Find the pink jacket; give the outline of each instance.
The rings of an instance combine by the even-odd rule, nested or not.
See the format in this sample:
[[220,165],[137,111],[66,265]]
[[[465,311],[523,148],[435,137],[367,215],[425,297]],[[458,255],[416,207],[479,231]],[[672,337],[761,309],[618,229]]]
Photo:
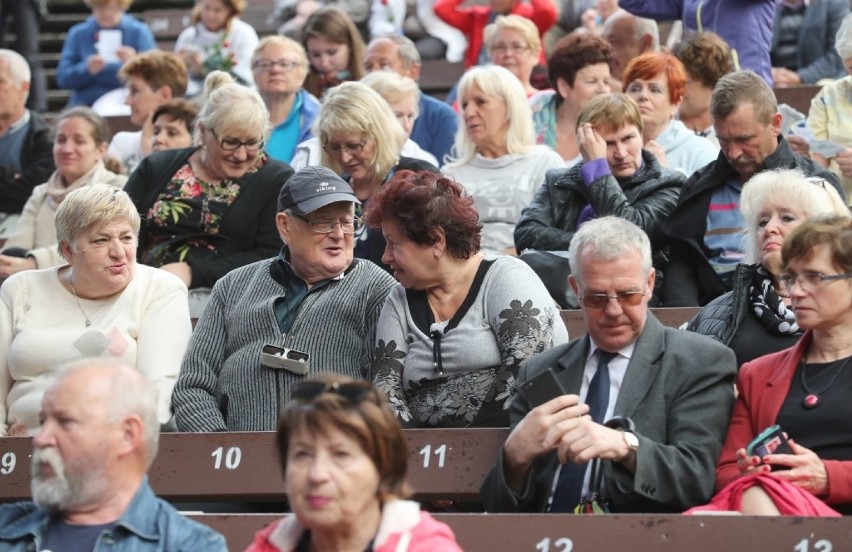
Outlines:
[[[427,513],[421,512],[419,506],[415,501],[393,500],[384,504],[379,529],[374,542],[374,552],[462,552],[451,530],[447,525],[436,520]],[[245,552],[293,552],[304,530],[294,515],[290,515],[258,532],[252,545],[247,548]]]
[[[716,471],[716,490],[720,489],[741,476],[736,463],[736,450],[744,447],[765,428],[774,425],[779,411],[789,391],[791,380],[802,357],[812,338],[811,332],[806,332],[795,346],[782,351],[760,357],[743,365],[738,374],[737,386],[739,394],[734,405],[731,421]],[[829,493],[825,501],[828,505],[852,503],[852,461],[825,460],[824,464],[828,475]]]

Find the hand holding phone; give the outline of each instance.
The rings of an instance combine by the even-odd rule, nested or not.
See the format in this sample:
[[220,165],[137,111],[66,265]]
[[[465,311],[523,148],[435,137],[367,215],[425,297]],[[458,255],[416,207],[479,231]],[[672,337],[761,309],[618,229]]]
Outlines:
[[518,391],[528,403],[531,408],[545,403],[567,393],[560,382],[557,378],[552,368],[550,367],[530,379],[523,382],[520,386]]
[[[764,456],[772,454],[794,454],[785,436],[779,425],[774,425],[764,430],[750,442],[746,449],[748,456],[758,456],[762,460]],[[784,469],[784,466],[772,466],[772,470],[779,469]]]

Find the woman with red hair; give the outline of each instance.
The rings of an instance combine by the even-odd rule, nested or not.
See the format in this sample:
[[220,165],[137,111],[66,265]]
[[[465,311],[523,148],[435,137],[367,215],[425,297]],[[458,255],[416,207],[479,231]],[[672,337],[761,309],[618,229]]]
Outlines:
[[636,101],[639,106],[644,125],[643,135],[644,147],[656,156],[661,165],[682,172],[689,177],[697,170],[715,160],[720,149],[709,140],[697,135],[675,118],[686,91],[687,75],[684,66],[675,56],[663,53],[647,53],[634,58],[627,66],[623,74],[624,92]]

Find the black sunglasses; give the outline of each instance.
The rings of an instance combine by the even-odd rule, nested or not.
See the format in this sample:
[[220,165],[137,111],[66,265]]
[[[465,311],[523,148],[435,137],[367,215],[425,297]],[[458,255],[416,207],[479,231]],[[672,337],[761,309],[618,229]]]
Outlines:
[[372,400],[378,403],[379,401],[372,386],[368,383],[364,382],[358,382],[344,383],[334,382],[330,383],[317,381],[307,381],[296,384],[293,388],[290,395],[292,399],[304,401],[310,401],[325,393],[337,394],[355,405],[369,398],[372,394]]

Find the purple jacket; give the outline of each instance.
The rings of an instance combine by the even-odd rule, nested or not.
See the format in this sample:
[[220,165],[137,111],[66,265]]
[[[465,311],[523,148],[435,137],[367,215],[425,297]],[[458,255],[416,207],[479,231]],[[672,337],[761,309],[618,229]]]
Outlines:
[[713,31],[726,41],[734,51],[735,68],[752,70],[763,77],[772,86],[770,53],[772,42],[773,27],[777,4],[777,0],[619,0],[619,7],[638,16],[659,20],[670,20],[683,19],[684,30]]

